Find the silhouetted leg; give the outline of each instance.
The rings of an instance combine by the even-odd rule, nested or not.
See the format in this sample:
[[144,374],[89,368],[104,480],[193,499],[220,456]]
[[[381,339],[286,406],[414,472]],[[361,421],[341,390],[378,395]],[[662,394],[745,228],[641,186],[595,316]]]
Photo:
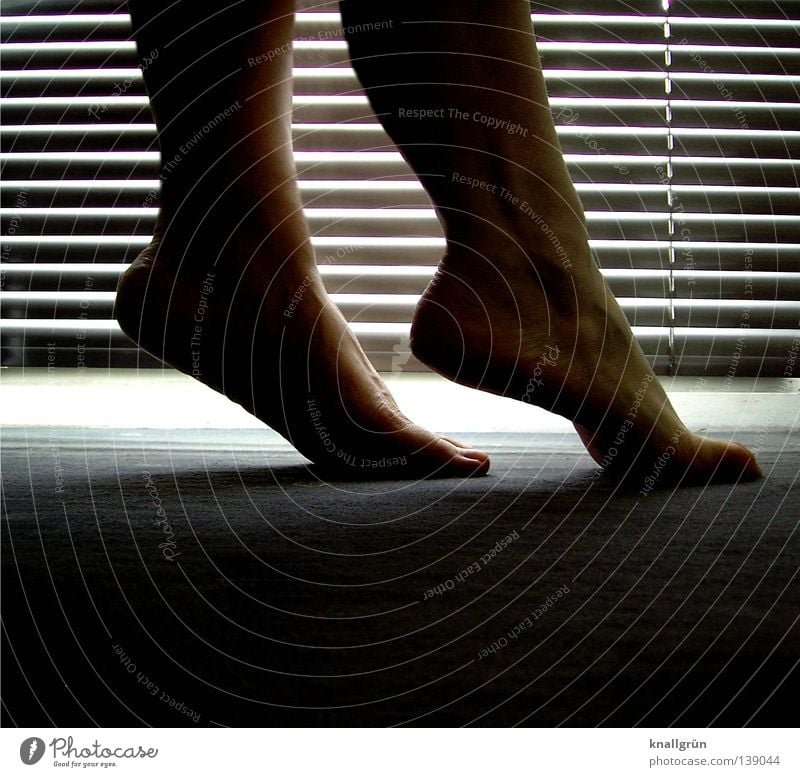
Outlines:
[[629,324],[598,270],[589,249],[582,208],[567,171],[557,139],[531,24],[529,3],[523,0],[490,3],[482,0],[450,0],[373,3],[368,0],[343,0],[341,6],[353,63],[379,119],[419,177],[436,206],[447,240],[446,254],[417,309],[411,336],[413,353],[437,371],[458,382],[545,407],[572,420],[593,457],[607,468],[642,477],[655,470],[660,484],[676,480],[731,480],[760,473],[752,455],[740,445],[699,438],[683,426],[632,334]]
[[487,456],[449,442],[412,424],[400,411],[326,292],[318,273],[297,187],[291,144],[293,2],[253,0],[224,4],[138,0],[130,3],[138,48],[157,123],[162,160],[161,209],[153,241],[120,280],[116,313],[123,330],[145,349],[238,402],[282,434],[311,459],[356,474],[468,473],[487,469]]

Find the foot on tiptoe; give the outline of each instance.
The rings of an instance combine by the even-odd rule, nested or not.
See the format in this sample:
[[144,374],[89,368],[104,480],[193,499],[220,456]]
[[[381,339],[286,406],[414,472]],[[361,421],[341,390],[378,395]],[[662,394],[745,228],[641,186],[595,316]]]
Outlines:
[[762,474],[751,452],[736,443],[703,438],[690,432],[677,415],[634,337],[623,313],[581,238],[557,244],[523,234],[510,241],[495,240],[485,243],[479,235],[448,242],[448,250],[418,306],[412,329],[411,349],[421,361],[456,382],[547,408],[573,421],[580,436],[594,460],[619,479],[631,479],[650,487],[680,482],[738,481]]
[[124,332],[145,350],[234,400],[285,437],[310,460],[325,467],[354,477],[462,476],[487,472],[489,456],[416,426],[403,415],[341,315],[328,297],[307,246],[290,246],[277,229],[268,240],[252,238],[240,224],[214,224],[214,233],[234,236],[222,241],[193,224],[191,233],[163,218],[155,239],[124,274],[117,291],[116,316]]

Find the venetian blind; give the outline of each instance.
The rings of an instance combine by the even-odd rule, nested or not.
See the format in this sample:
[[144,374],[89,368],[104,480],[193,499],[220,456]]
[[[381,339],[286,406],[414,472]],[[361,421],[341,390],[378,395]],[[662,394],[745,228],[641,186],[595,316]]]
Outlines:
[[[533,5],[532,10],[559,136],[586,210],[594,252],[648,356],[661,374],[782,375],[800,321],[800,13],[799,3],[767,0],[663,2],[659,0],[564,0]],[[2,363],[36,366],[144,366],[156,363],[133,347],[111,317],[118,274],[147,242],[156,215],[159,161],[153,126],[124,6],[103,0],[4,1],[2,23]],[[427,196],[374,117],[351,68],[335,4],[299,2],[295,48],[294,142],[306,211],[325,282],[379,369],[421,369],[407,349],[410,314],[443,249],[442,235]]]

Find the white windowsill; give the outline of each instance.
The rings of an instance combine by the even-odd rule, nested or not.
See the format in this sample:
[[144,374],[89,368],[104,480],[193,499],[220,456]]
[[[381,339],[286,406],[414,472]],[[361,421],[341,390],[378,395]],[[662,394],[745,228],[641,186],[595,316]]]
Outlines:
[[[226,429],[265,428],[259,422],[235,404],[188,377],[171,370],[95,369],[37,369],[5,368],[0,371],[0,423],[7,426],[52,426],[118,428],[219,428]],[[704,385],[701,378],[663,378],[674,405],[691,429],[713,432],[800,430],[800,379],[788,379],[708,378]],[[383,375],[403,410],[415,421],[435,430],[453,432],[559,432],[571,430],[571,424],[558,416],[519,402],[467,389],[429,373]]]

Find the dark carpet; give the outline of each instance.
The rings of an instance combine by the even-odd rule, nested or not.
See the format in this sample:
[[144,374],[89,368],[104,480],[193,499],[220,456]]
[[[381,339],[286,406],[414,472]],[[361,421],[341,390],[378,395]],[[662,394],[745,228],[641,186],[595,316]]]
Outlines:
[[603,479],[573,436],[473,435],[473,441],[494,453],[489,478],[414,482],[326,482],[270,433],[9,429],[3,436],[3,724],[15,726],[351,726],[355,725],[484,726],[781,726],[796,725],[798,639],[798,472],[800,435],[772,434],[738,438],[756,446],[768,477],[753,483],[656,491],[645,497]]

